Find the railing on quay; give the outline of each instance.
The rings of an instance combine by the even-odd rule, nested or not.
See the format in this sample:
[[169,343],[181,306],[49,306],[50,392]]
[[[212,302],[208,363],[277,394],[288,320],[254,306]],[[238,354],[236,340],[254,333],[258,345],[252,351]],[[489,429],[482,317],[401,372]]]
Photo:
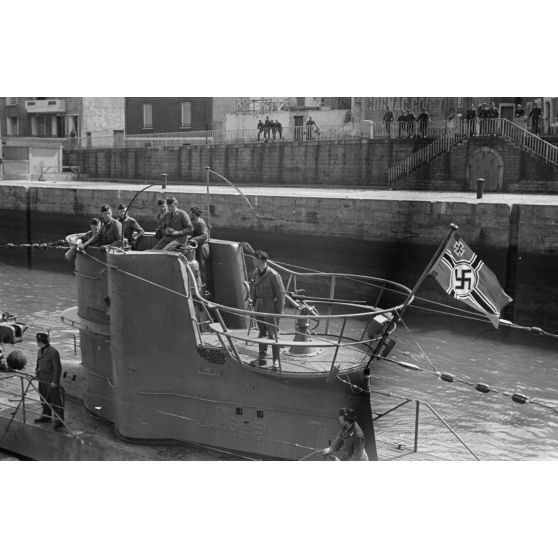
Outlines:
[[558,165],[558,147],[550,143],[538,136],[525,129],[520,127],[505,119],[499,119],[500,133],[504,137],[513,141],[524,149],[534,153],[544,159],[546,163]]
[[546,163],[558,165],[558,148],[527,129],[507,119],[501,118],[493,118],[491,119],[478,119],[467,121],[460,121],[443,136],[388,169],[388,183],[393,183],[399,178],[406,175],[419,166],[428,162],[435,157],[444,152],[468,137],[477,136],[500,136],[510,140],[520,147],[535,154],[544,159]]
[[390,123],[380,122],[373,122],[371,126],[371,131],[370,136],[375,139],[392,138],[440,137],[443,136],[459,127],[459,120],[456,119],[452,120],[420,121],[409,122],[396,120]]
[[83,137],[67,138],[64,145],[66,149],[136,148],[143,147],[160,147],[190,145],[259,142],[293,142],[350,139],[359,139],[364,135],[359,124],[347,123],[348,124],[325,126],[302,126],[284,127],[259,131],[258,129],[222,130],[212,130],[148,134],[124,135],[94,135]]
[[463,138],[463,133],[461,125],[459,128],[453,130],[442,137],[429,144],[424,148],[417,151],[407,158],[388,169],[388,183],[392,183],[399,178],[406,175],[419,166],[429,161],[438,155],[448,150],[453,146],[460,142]]
[[[93,134],[83,137],[67,138],[64,145],[66,149],[137,148],[191,145],[262,142],[299,142],[370,138],[377,139],[416,138],[442,138],[459,135],[502,135],[503,121],[529,133],[534,133],[535,128],[531,120],[525,117],[515,119],[511,122],[505,119],[475,119],[469,121],[457,118],[451,120],[417,121],[412,123],[395,121],[391,123],[367,121],[360,123],[351,123],[323,126],[295,126],[264,130],[252,129],[228,130],[215,130],[127,135],[121,134]],[[558,118],[548,118],[541,122],[537,130],[538,134],[553,136],[558,136]]]

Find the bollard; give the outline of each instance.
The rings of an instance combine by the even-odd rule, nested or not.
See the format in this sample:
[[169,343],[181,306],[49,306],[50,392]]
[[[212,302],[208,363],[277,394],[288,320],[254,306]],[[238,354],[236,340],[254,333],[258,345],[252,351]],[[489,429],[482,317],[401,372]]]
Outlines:
[[481,178],[477,179],[477,199],[482,199],[485,179]]

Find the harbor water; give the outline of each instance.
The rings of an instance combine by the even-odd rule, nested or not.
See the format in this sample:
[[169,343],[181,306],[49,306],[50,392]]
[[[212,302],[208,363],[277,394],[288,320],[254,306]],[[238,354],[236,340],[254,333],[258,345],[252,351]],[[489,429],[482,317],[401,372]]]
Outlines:
[[[450,309],[440,313],[426,312],[415,307],[425,305],[419,301],[406,314],[396,333],[397,343],[390,356],[394,360],[414,363],[425,371],[408,369],[395,365],[373,368],[373,411],[383,413],[408,399],[413,401],[378,419],[375,424],[378,439],[412,449],[415,440],[416,400],[429,404],[479,459],[486,460],[558,460],[558,413],[530,403],[518,404],[508,396],[480,392],[467,384],[442,382],[432,371],[452,373],[458,379],[485,384],[509,395],[520,392],[529,399],[558,409],[558,341],[504,328],[495,331],[487,322],[455,317]],[[20,250],[0,252],[0,309],[13,313],[29,327],[25,340],[18,346],[27,356],[28,368],[34,366],[37,348],[34,339],[36,331],[50,330],[52,342],[60,351],[63,358],[79,358],[79,335],[60,321],[62,311],[76,304],[76,286],[71,264],[63,258],[63,250],[34,251],[31,258]],[[360,257],[350,260],[342,257],[343,249],[328,250],[328,246],[314,247],[308,253],[301,253],[293,243],[278,243],[270,248],[278,259],[313,268],[318,266],[324,271],[337,271],[342,261],[345,272],[372,274]],[[426,406],[421,404],[419,410],[418,449],[454,460],[468,460],[474,457]],[[332,434],[324,432],[324,447]],[[30,258],[34,265],[28,267]]]

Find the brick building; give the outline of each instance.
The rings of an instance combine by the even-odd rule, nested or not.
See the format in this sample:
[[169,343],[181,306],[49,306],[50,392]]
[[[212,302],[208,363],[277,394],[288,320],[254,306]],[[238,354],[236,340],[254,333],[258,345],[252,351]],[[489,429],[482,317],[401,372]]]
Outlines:
[[125,130],[127,135],[198,131],[209,130],[218,130],[224,128],[225,114],[236,110],[235,98],[199,97],[126,97],[125,102]]

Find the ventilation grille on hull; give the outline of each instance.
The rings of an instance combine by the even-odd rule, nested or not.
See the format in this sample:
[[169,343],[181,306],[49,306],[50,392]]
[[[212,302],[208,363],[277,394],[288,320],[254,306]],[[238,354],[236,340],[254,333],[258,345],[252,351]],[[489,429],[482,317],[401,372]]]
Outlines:
[[218,349],[204,347],[197,347],[198,354],[203,358],[212,364],[225,365],[226,355]]

